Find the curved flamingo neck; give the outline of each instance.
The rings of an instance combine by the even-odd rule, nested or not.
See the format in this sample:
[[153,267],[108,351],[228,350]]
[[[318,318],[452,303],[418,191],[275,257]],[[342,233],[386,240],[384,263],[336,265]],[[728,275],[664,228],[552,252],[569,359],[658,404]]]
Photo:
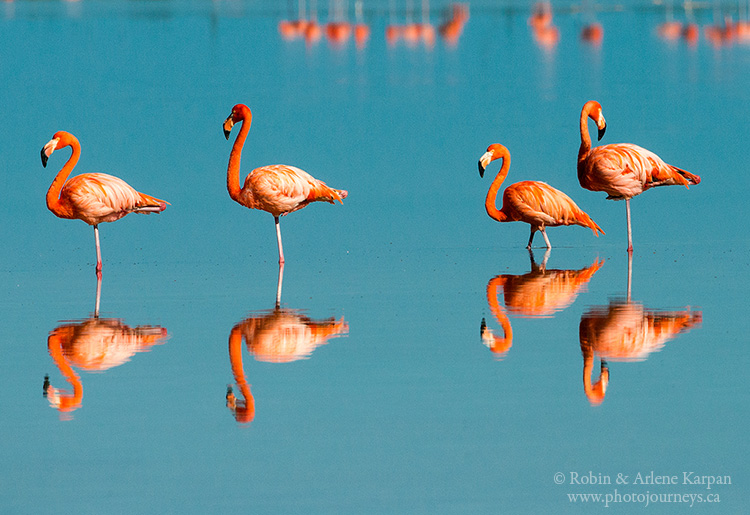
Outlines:
[[235,201],[240,202],[239,198],[241,189],[240,180],[240,168],[241,156],[244,144],[248,134],[252,119],[252,114],[248,112],[243,118],[240,130],[234,143],[230,155],[227,173],[227,187],[230,197]]
[[73,388],[73,394],[66,393],[59,396],[59,402],[57,409],[61,412],[68,412],[73,411],[81,407],[82,403],[83,389],[82,384],[78,375],[68,363],[64,356],[63,345],[63,339],[67,339],[70,335],[70,331],[66,331],[56,330],[48,337],[48,350],[53,360],[60,371]]
[[252,421],[255,415],[254,400],[248,384],[245,377],[242,356],[242,332],[240,327],[236,326],[231,332],[229,338],[229,349],[230,361],[235,382],[239,388],[244,399],[244,402],[238,402],[232,409],[238,422],[248,423]]
[[79,160],[81,152],[80,144],[77,139],[73,138],[66,146],[72,147],[72,153],[69,159],[58,173],[47,192],[46,200],[48,209],[56,215],[60,217],[67,218],[72,217],[72,213],[67,205],[60,201],[60,193],[67,179]]
[[591,379],[591,375],[593,371],[594,357],[593,350],[587,347],[583,352],[584,356],[583,379],[583,384],[585,393],[589,401],[593,405],[597,405],[602,403],[605,397],[607,384],[608,384],[609,373],[606,367],[602,366],[601,372],[597,381],[592,384]]
[[585,157],[591,149],[591,140],[588,128],[588,119],[591,111],[591,107],[588,103],[582,110],[580,118],[580,128],[581,144],[579,149],[578,158],[579,161]]
[[487,296],[488,306],[498,322],[503,327],[503,337],[494,337],[494,343],[491,348],[492,352],[499,353],[505,353],[511,348],[513,339],[513,331],[508,317],[504,309],[500,307],[498,299],[499,293],[499,289],[505,285],[505,276],[498,276],[489,281],[487,288]]
[[493,160],[502,158],[503,162],[502,166],[492,183],[488,192],[485,203],[485,207],[487,212],[490,217],[500,222],[503,222],[507,220],[507,215],[496,207],[496,201],[499,190],[509,171],[510,163],[510,154],[506,151],[493,158]]

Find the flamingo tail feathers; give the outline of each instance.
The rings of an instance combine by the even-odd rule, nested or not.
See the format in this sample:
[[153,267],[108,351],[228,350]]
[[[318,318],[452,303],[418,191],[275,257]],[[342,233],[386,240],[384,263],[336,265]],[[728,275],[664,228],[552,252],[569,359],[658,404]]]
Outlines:
[[308,202],[319,201],[325,201],[333,204],[336,200],[343,204],[342,200],[348,196],[348,191],[344,190],[340,190],[328,187],[324,182],[320,182],[312,188],[307,198]]
[[140,202],[138,206],[134,210],[134,212],[148,214],[154,212],[158,213],[165,210],[167,205],[170,203],[142,193],[139,193],[140,197]]
[[588,214],[584,212],[579,210],[576,214],[576,220],[578,221],[579,225],[590,228],[598,238],[600,232],[603,236],[605,233],[593,220]]
[[691,173],[673,166],[672,170],[681,176],[686,182],[685,184],[686,186],[700,184],[701,180],[700,176]]

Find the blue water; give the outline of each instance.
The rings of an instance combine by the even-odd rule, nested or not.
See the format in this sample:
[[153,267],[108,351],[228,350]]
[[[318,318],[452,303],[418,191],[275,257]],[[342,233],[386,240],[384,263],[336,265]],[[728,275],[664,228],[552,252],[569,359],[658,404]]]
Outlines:
[[[297,12],[269,2],[80,2],[9,2],[0,11],[3,122],[0,126],[2,202],[0,416],[0,513],[218,513],[241,509],[256,513],[560,513],[584,509],[567,494],[621,494],[610,506],[621,511],[682,512],[692,501],[644,503],[651,494],[700,494],[712,512],[741,513],[749,496],[745,427],[748,423],[748,324],[745,314],[750,249],[742,224],[747,186],[750,46],[739,43],[715,48],[702,35],[697,45],[659,40],[655,27],[667,17],[658,5],[635,2],[579,13],[573,4],[554,5],[560,40],[553,50],[536,47],[528,25],[529,4],[471,2],[470,16],[455,48],[439,37],[433,47],[385,44],[385,25],[406,22],[404,2],[363,2],[364,17],[373,30],[365,48],[282,40],[276,25]],[[58,219],[46,209],[43,196],[70,150],[59,150],[42,169],[38,152],[57,130],[69,130],[81,140],[82,156],[75,172],[108,172],[172,204],[161,215],[133,216],[100,227],[104,265],[99,318],[166,332],[157,344],[105,354],[108,367],[68,354],[67,363],[80,379],[81,396],[76,409],[61,412],[43,390],[45,374],[52,387],[73,394],[48,342],[55,328],[92,319],[96,300],[94,232],[82,222]],[[601,102],[609,126],[603,143],[634,142],[703,177],[700,186],[654,189],[632,200],[635,249],[629,290],[624,204],[579,188],[575,168],[580,108],[591,97]],[[245,175],[255,166],[282,163],[298,166],[332,186],[350,191],[343,205],[313,204],[281,220],[286,261],[280,307],[276,308],[278,265],[272,216],[234,204],[226,192],[227,143],[220,126],[237,102],[247,103],[255,115],[241,164]],[[527,253],[528,225],[496,223],[485,214],[484,197],[499,163],[480,179],[476,162],[490,143],[504,143],[513,157],[508,181],[543,180],[569,194],[607,233],[598,238],[580,226],[549,229],[553,248],[542,271],[544,248]],[[629,298],[629,307],[651,316],[680,313],[700,314],[700,320],[634,360],[593,353],[595,382],[604,356],[609,375],[605,397],[591,403],[584,387],[583,320]],[[296,353],[288,347],[313,330],[294,324],[285,328],[286,359],[263,359],[246,337],[241,342],[242,371],[252,394],[253,415],[240,422],[227,399],[227,386],[246,407],[230,355],[230,334],[239,324],[279,313],[318,323],[321,341]],[[602,266],[543,315],[513,306],[542,293],[527,278],[567,277],[596,263]],[[513,332],[512,346],[500,355],[485,347],[480,327],[504,334],[496,313],[505,313]],[[499,288],[496,308],[488,304],[487,287],[493,277],[518,276],[515,302]],[[594,17],[605,27],[601,48],[581,42],[577,33]],[[738,15],[733,3],[694,11],[701,27],[714,22],[718,13]],[[685,472],[731,479],[731,485],[684,484]],[[636,474],[678,477],[674,485],[632,484]],[[449,4],[431,2],[430,19],[439,26]],[[611,478],[612,484],[576,484],[580,477]],[[322,327],[335,321],[343,325],[326,339]],[[327,3],[319,2],[318,19],[327,20]]]

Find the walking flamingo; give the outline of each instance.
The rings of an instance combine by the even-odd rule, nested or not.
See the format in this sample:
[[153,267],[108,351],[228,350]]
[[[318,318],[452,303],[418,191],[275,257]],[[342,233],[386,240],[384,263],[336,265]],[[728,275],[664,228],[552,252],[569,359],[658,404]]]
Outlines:
[[633,251],[630,209],[630,199],[651,188],[659,186],[697,184],[701,181],[700,177],[666,163],[654,153],[635,145],[626,143],[606,145],[592,148],[586,118],[590,118],[597,123],[599,141],[607,130],[600,103],[592,100],[585,103],[580,114],[580,129],[581,143],[578,155],[577,170],[579,182],[583,188],[593,191],[603,191],[609,194],[607,199],[618,200],[625,199],[626,203],[628,242],[628,253]]
[[94,227],[97,258],[96,270],[97,276],[101,276],[102,265],[98,227],[98,223],[115,221],[132,212],[149,214],[153,212],[157,213],[166,209],[167,202],[138,192],[121,179],[102,173],[87,173],[76,176],[65,182],[79,160],[81,149],[78,139],[68,132],[60,131],[54,134],[52,139],[41,150],[42,165],[46,167],[48,159],[54,151],[68,146],[72,147],[72,154],[55,178],[46,194],[47,208],[60,218],[79,219]]
[[227,173],[227,188],[231,198],[245,207],[262,210],[272,214],[275,221],[280,264],[284,264],[284,257],[278,216],[283,216],[302,208],[312,202],[323,201],[333,204],[337,200],[343,204],[342,200],[348,196],[348,191],[330,188],[323,182],[314,178],[299,168],[285,165],[271,165],[254,169],[245,179],[244,185],[240,189],[239,173],[242,149],[252,121],[252,113],[245,104],[238,104],[233,107],[230,115],[222,125],[227,140],[235,123],[243,122],[233,146],[230,155]]
[[542,182],[534,181],[523,181],[508,186],[503,193],[503,205],[499,211],[496,207],[496,198],[501,185],[508,173],[510,166],[510,155],[507,148],[499,144],[493,144],[488,147],[487,151],[479,160],[479,173],[482,178],[485,169],[491,161],[503,158],[503,163],[488,192],[485,203],[488,216],[500,222],[522,221],[531,225],[531,231],[527,248],[531,248],[534,235],[537,230],[541,231],[548,248],[552,248],[544,228],[564,225],[578,225],[591,228],[598,238],[598,232],[605,233],[602,229],[564,193]]

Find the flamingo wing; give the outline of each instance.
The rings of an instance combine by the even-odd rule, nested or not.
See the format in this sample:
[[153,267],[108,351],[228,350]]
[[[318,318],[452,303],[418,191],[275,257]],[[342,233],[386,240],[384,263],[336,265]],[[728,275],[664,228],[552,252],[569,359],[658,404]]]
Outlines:
[[143,196],[123,180],[107,174],[99,173],[87,173],[71,178],[65,185],[61,193],[61,201],[64,200],[72,206],[75,216],[93,225],[103,222],[114,221],[139,208],[146,205]]
[[503,210],[506,205],[512,206],[516,220],[520,220],[535,225],[546,225],[550,226],[574,224],[578,223],[576,215],[580,210],[576,204],[564,193],[542,182],[536,181],[523,181],[510,186],[505,190],[503,198]]

